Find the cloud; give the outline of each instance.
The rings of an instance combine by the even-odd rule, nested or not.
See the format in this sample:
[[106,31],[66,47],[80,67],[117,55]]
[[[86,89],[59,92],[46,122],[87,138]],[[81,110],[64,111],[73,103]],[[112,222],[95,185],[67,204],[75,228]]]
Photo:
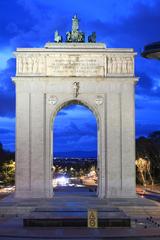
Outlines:
[[[0,45],[5,46],[11,45],[14,48],[20,46],[42,46],[48,40],[53,40],[53,34],[55,30],[59,30],[61,34],[65,35],[65,32],[71,28],[71,18],[77,11],[81,20],[81,24],[83,32],[97,31],[98,39],[101,41],[105,39],[105,41],[112,39],[112,42],[116,43],[115,47],[122,45],[126,47],[126,43],[132,46],[130,47],[136,46],[140,39],[147,40],[145,39],[152,40],[159,36],[158,30],[159,28],[158,23],[160,19],[159,12],[159,0],[153,1],[149,4],[150,1],[127,0],[124,7],[123,1],[112,0],[108,2],[103,0],[95,0],[93,5],[91,0],[86,0],[84,5],[81,1],[76,1],[71,0],[66,2],[62,0],[61,3],[54,1],[34,0],[12,0],[4,1],[4,0],[0,2],[0,9],[2,9],[0,17],[0,27],[2,34]],[[157,31],[154,30],[153,25],[157,24]],[[16,12],[16,14],[12,13]]]
[[0,134],[8,134],[9,132],[9,134],[14,132],[14,131],[10,129],[0,128]]
[[59,139],[63,137],[66,138],[71,139],[76,138],[77,140],[81,138],[83,136],[96,136],[97,134],[97,129],[96,124],[92,122],[92,119],[90,119],[90,122],[92,123],[85,123],[85,120],[78,120],[77,118],[77,121],[70,121],[69,123],[59,127],[54,126],[54,132],[55,138],[59,138]]
[[137,75],[140,76],[139,81],[136,86],[136,94],[139,95],[149,96],[152,95],[152,91],[154,84],[153,78],[151,78],[148,74],[144,73],[142,73],[142,72]]
[[[75,150],[77,151],[82,150],[95,151],[97,148],[97,128],[96,119],[93,113],[87,108],[81,105],[69,105],[59,112],[60,113],[61,111],[65,111],[66,115],[61,115],[62,119],[56,117],[53,130],[54,141],[53,145],[56,152],[62,151],[71,151]],[[85,117],[88,116],[90,117]]]
[[[3,38],[1,38],[0,47],[3,48],[9,45],[14,49],[18,47],[42,47],[48,41],[53,41],[54,30],[58,30],[63,32],[64,35],[67,30],[67,27],[69,18],[66,18],[67,14],[59,14],[63,12],[63,7],[60,11],[56,11],[58,4],[50,4],[47,0],[47,5],[44,1],[16,0],[15,1],[9,0],[10,4],[6,0],[6,4],[1,4],[1,6],[6,15],[5,17],[3,13],[1,17],[0,16],[1,23],[4,23],[2,27],[0,24],[1,29],[3,29]],[[13,14],[14,11],[17,14]],[[4,28],[5,25],[5,30]],[[9,9],[8,6],[9,5]]]
[[0,71],[0,116],[5,116],[14,117],[15,115],[15,88],[14,83],[11,81],[11,77],[15,75],[15,59],[9,59],[7,62],[7,68],[3,69],[5,70]]
[[1,78],[0,84],[0,88],[4,90],[13,91],[14,91],[14,84],[11,79],[12,76],[15,76],[16,68],[16,62],[15,58],[11,58],[7,61],[7,65],[6,68],[0,71],[0,80]]
[[153,77],[152,77],[148,74],[144,73],[140,73],[139,75],[140,77],[139,81],[136,87],[136,94],[138,95],[142,95],[151,99],[151,102],[153,98],[160,98],[160,90],[159,81],[155,81]]
[[6,46],[10,44],[10,40],[16,36],[21,34],[26,31],[29,31],[31,25],[33,24],[32,19],[32,18],[29,13],[24,8],[24,6],[22,6],[19,4],[18,4],[17,0],[11,1],[13,0],[6,0],[8,1],[3,0],[1,1],[0,2],[0,10],[1,8],[0,15],[0,47]]
[[155,131],[156,131],[160,130],[160,124],[155,124],[149,123],[151,124],[141,123],[143,124],[138,123],[136,126],[136,137],[145,136],[147,136],[151,133]]
[[67,114],[67,112],[63,111],[59,111],[61,112],[58,112],[56,117],[66,116]]
[[14,118],[4,117],[0,117],[0,143],[2,143],[4,148],[4,149],[9,150],[14,152],[15,150],[15,120]]
[[148,43],[159,39],[160,31],[159,27],[160,17],[159,13],[160,9],[160,1],[158,0],[156,1],[152,1],[153,5],[147,4],[144,3],[146,2],[140,1],[136,2],[132,4],[132,10],[129,15],[118,16],[117,21],[115,19],[111,21],[107,21],[107,18],[103,20],[98,19],[94,21],[90,22],[90,26],[96,28],[99,35],[107,37],[106,38],[106,40],[111,37],[113,41],[114,44],[117,44],[113,47],[135,47],[136,49],[140,48],[141,49],[144,45]]
[[0,116],[14,117],[15,115],[15,96],[13,95],[9,95],[8,92],[4,92],[0,91]]

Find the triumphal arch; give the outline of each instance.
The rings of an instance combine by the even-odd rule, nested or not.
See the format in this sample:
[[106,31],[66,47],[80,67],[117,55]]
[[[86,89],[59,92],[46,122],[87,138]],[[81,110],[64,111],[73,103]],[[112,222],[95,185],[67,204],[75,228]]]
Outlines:
[[52,165],[53,161],[52,150],[52,125],[57,112],[64,106],[73,102],[83,104],[93,111],[96,117],[98,126],[98,159],[99,175],[98,198],[112,198],[135,197],[135,116],[134,87],[137,80],[134,75],[134,60],[135,52],[131,49],[123,49],[107,48],[105,44],[101,43],[96,43],[96,34],[92,33],[88,38],[88,42],[85,42],[85,34],[79,31],[78,19],[75,15],[72,20],[72,30],[66,34],[66,42],[62,42],[62,38],[56,30],[54,42],[50,42],[45,44],[44,48],[18,48],[15,53],[16,59],[16,75],[13,79],[16,85],[16,198],[49,198],[53,197],[52,179]]

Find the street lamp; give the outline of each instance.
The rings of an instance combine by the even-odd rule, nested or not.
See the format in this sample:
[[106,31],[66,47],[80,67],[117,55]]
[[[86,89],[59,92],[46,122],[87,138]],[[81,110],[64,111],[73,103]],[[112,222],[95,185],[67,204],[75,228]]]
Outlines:
[[152,59],[160,60],[160,42],[155,42],[150,44],[149,44],[145,46],[144,45],[144,49],[142,53],[141,52],[142,57]]

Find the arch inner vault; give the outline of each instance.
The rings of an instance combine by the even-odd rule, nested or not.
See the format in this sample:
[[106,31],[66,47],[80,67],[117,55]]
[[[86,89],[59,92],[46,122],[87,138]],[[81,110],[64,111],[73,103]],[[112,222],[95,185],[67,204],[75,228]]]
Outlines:
[[82,103],[94,112],[98,121],[98,150],[99,172],[99,198],[106,198],[135,197],[135,127],[134,104],[134,85],[137,80],[134,75],[134,58],[135,54],[133,49],[116,49],[106,48],[105,44],[99,43],[49,43],[43,48],[18,48],[15,54],[17,62],[16,69],[16,76],[12,79],[16,84],[16,198],[50,198],[53,196],[52,181],[52,163],[51,134],[52,122],[58,110],[70,102]]

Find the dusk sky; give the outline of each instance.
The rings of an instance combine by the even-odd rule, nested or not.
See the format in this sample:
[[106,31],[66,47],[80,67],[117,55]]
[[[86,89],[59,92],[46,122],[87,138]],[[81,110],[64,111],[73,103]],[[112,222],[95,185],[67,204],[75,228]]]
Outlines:
[[[106,43],[107,47],[120,48],[134,48],[138,54],[136,58],[136,76],[140,77],[139,81],[136,87],[136,136],[146,136],[150,133],[156,130],[160,130],[160,61],[144,59],[139,55],[145,45],[152,42],[160,41],[160,0],[61,0],[0,0],[0,141],[5,149],[15,151],[15,87],[10,78],[15,75],[15,60],[12,53],[18,47],[43,47],[47,41],[53,41],[54,35],[54,31],[58,30],[61,35],[65,36],[65,32],[71,29],[71,18],[76,13],[80,19],[80,30],[85,32],[88,36],[92,31],[96,31],[97,37],[97,42],[102,42]],[[92,112],[81,106],[73,106],[73,105],[60,111],[55,120],[54,128],[55,142],[55,152],[88,151],[95,152],[97,139],[96,120]]]

